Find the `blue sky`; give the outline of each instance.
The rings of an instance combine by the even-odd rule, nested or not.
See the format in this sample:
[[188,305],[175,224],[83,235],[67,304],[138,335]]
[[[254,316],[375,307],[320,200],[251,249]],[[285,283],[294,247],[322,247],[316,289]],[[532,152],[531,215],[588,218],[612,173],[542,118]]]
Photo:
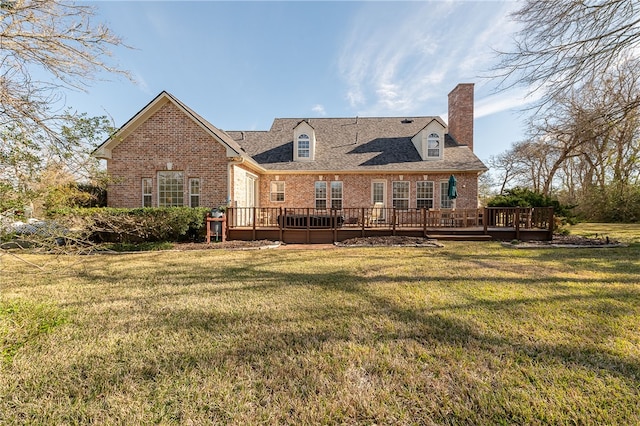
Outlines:
[[506,150],[511,143],[523,139],[524,118],[519,111],[525,103],[523,90],[495,93],[495,82],[483,77],[498,60],[493,49],[508,49],[513,32],[517,29],[507,16],[517,5],[513,2],[481,1],[386,2],[224,2],[115,1],[90,3],[98,7],[97,16],[134,49],[114,49],[114,62],[134,75],[136,82],[113,76],[93,82],[86,92],[69,92],[66,101],[68,106],[91,115],[109,115],[119,127],[163,90],[169,91],[219,128],[227,130],[267,130],[275,117],[315,117],[439,115],[446,119],[448,92],[459,83],[475,83],[476,110],[475,151],[482,160]]

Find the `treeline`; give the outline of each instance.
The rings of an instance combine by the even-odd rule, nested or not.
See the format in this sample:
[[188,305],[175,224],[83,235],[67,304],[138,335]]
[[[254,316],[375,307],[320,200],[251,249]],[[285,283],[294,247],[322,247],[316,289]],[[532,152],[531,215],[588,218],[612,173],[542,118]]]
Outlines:
[[574,213],[583,220],[614,222],[636,222],[640,220],[640,94],[638,71],[628,63],[622,63],[612,71],[596,78],[567,95],[555,98],[551,106],[537,115],[529,124],[528,139],[515,144],[507,151],[488,160],[492,169],[493,185],[499,188],[500,195],[512,187],[525,187],[546,196],[554,196],[563,204],[575,206]]

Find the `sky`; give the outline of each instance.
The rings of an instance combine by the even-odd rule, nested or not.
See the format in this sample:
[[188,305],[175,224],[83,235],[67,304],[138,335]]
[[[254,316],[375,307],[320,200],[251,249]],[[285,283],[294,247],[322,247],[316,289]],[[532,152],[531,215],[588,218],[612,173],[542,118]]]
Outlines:
[[208,1],[98,1],[89,3],[97,7],[96,20],[104,22],[132,48],[114,48],[111,62],[130,72],[135,81],[112,75],[100,75],[85,91],[67,92],[66,103],[72,109],[92,115],[107,115],[120,127],[163,90],[168,91],[217,127],[226,130],[268,130],[274,118],[289,118],[390,116],[397,117],[438,115],[447,120],[447,94],[459,83],[475,83],[475,152],[483,160],[500,153],[524,138],[524,117],[522,110],[529,100],[524,89],[496,92],[497,81],[488,78],[491,68],[500,60],[494,51],[510,49],[516,27],[507,15],[518,6],[514,1],[451,1],[380,2],[332,1],[230,2]]

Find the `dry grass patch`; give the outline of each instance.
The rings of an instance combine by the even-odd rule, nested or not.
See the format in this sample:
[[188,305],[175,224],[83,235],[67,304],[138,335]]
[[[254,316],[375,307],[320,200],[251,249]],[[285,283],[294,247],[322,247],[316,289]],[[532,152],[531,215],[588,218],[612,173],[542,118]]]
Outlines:
[[[320,251],[268,251],[246,252],[209,251],[152,253],[89,257],[60,274],[38,273],[11,259],[2,258],[2,306],[24,300],[35,306],[48,306],[62,321],[45,334],[30,335],[3,366],[0,381],[0,423],[253,424],[372,424],[481,424],[582,423],[633,424],[640,422],[640,287],[640,255],[636,247],[580,251],[549,249],[530,251],[505,249],[496,243],[447,243],[445,248],[372,248]],[[23,326],[2,329],[10,342]]]

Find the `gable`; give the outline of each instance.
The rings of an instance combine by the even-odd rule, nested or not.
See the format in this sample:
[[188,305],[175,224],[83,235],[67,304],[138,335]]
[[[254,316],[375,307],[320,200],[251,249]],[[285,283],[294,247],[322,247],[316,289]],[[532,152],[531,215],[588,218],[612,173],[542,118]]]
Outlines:
[[[242,149],[234,140],[219,129],[209,123],[197,114],[183,104],[167,92],[162,92],[112,135],[104,142],[93,151],[92,155],[97,158],[108,159],[112,157],[112,150],[119,146],[125,139],[137,130],[152,117],[164,108],[170,107],[175,109],[175,116],[190,121],[207,134],[216,142],[224,146],[227,157],[243,157]],[[180,125],[180,123],[174,123],[174,125]]]
[[[433,119],[419,132],[411,139],[414,146],[418,152],[422,160],[427,161],[434,161],[443,159],[444,153],[445,137],[446,127],[440,121]],[[435,151],[431,145],[434,141],[437,143],[438,148]]]
[[315,129],[309,124],[307,120],[300,121],[293,130],[293,161],[314,161],[315,157],[315,148],[316,142]]

